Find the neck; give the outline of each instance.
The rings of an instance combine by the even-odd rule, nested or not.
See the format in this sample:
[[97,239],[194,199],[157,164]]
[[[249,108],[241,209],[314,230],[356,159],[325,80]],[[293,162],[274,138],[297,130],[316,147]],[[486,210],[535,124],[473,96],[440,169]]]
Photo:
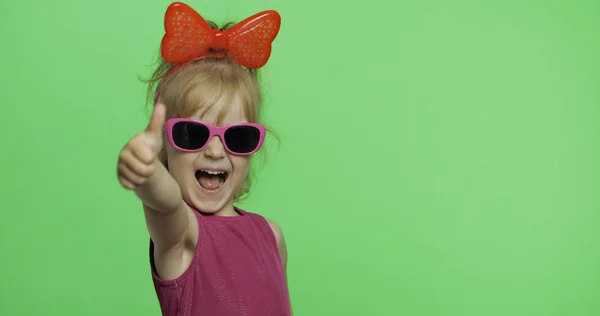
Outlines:
[[238,216],[241,214],[234,208],[236,207],[232,204],[234,203],[228,203],[227,205],[220,210],[215,213],[214,215],[219,216],[228,216],[226,217],[234,216]]

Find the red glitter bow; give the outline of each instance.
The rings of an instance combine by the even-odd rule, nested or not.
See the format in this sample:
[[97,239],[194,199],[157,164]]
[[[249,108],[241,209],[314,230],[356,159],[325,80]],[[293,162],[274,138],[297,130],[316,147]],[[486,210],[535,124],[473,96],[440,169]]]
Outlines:
[[199,58],[210,57],[228,57],[238,64],[250,69],[257,69],[263,67],[267,62],[271,53],[271,45],[278,33],[280,26],[280,15],[274,10],[263,11],[246,19],[227,30],[212,29],[203,17],[186,4],[179,2],[174,2],[167,9],[164,22],[165,34],[161,43],[161,53],[164,60],[172,64],[183,64]]

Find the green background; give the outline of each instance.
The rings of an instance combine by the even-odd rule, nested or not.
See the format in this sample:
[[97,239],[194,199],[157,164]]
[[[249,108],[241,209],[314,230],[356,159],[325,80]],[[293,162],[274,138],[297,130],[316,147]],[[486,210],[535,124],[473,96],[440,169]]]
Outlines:
[[[267,122],[280,134],[280,143],[268,142],[269,160],[259,173],[250,198],[240,206],[270,218],[282,226],[289,248],[289,283],[295,315],[318,316],[342,315],[481,316],[554,315],[577,316],[600,315],[600,36],[600,4],[597,0],[519,1],[345,1],[193,0],[188,3],[208,18],[220,22],[238,20],[265,9],[276,9],[282,14],[282,28],[265,72]],[[148,237],[139,201],[116,180],[116,156],[125,142],[147,124],[143,107],[145,87],[136,77],[149,75],[163,33],[162,18],[169,1],[2,1],[0,5],[1,48],[0,52],[2,207],[0,214],[0,315],[160,315],[148,265]]]

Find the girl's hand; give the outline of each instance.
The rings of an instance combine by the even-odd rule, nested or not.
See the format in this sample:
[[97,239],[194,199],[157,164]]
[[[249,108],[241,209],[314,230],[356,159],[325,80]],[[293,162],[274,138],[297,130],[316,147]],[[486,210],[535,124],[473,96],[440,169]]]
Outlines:
[[124,147],[120,153],[118,163],[118,178],[122,186],[130,190],[134,190],[148,181],[151,176],[154,175],[157,169],[157,164],[161,164],[158,160],[158,155],[162,147],[163,137],[163,127],[165,120],[166,110],[163,104],[156,104],[149,124],[146,129],[133,137]]

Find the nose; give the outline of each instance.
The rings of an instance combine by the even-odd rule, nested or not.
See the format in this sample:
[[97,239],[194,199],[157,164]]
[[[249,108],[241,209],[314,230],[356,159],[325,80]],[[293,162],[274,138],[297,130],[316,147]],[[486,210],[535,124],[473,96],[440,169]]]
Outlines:
[[222,143],[220,138],[218,136],[214,136],[204,150],[204,152],[205,156],[213,159],[217,159],[225,157],[225,149]]

